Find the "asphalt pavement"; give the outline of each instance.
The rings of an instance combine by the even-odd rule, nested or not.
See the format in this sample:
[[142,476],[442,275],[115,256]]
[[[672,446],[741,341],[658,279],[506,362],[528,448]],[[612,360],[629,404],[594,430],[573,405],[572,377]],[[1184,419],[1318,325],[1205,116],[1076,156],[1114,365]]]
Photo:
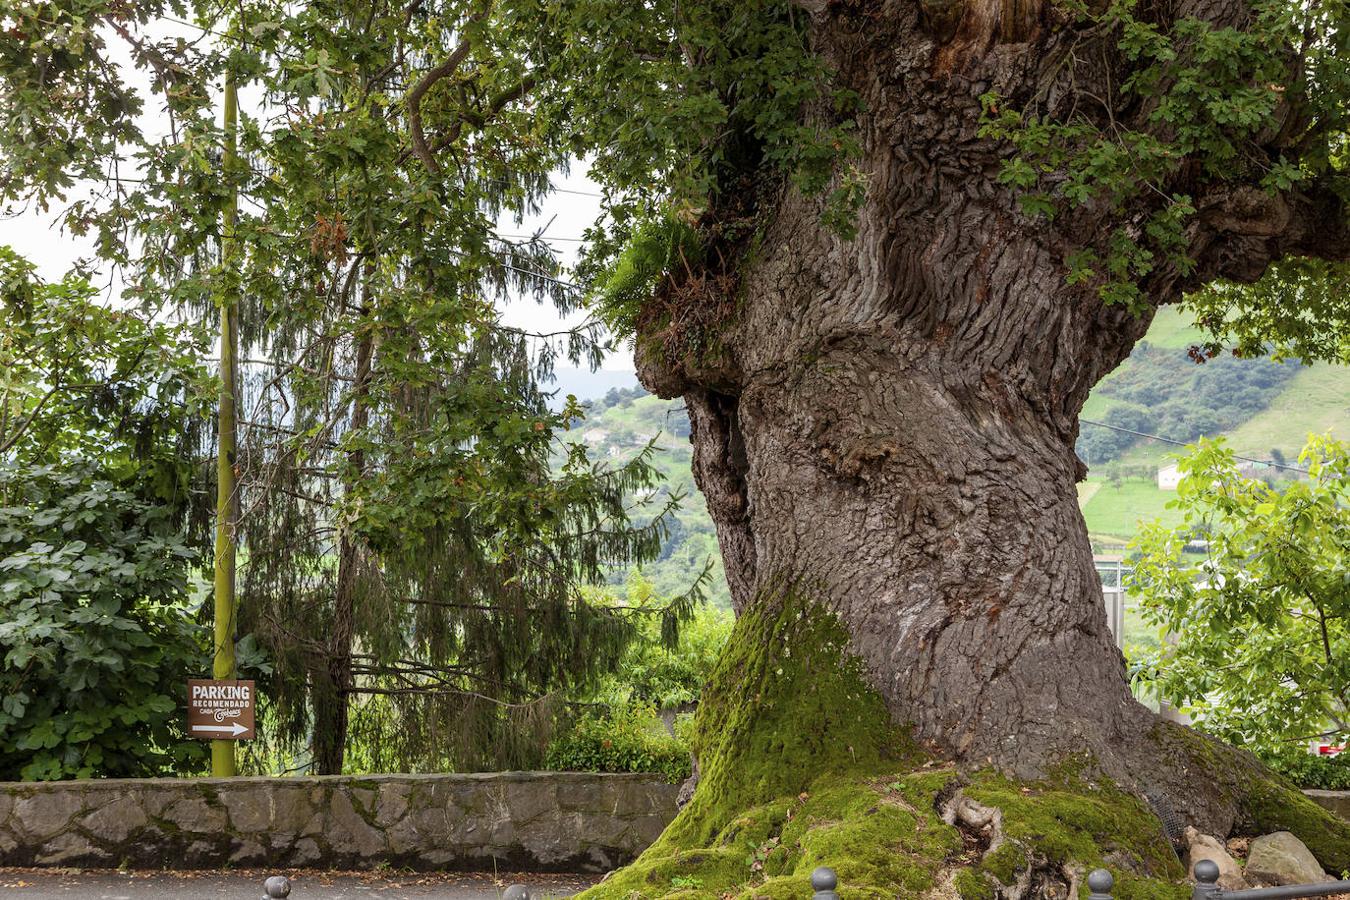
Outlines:
[[594,884],[599,876],[522,874],[400,873],[241,870],[230,872],[181,872],[25,869],[0,869],[0,899],[55,898],[62,900],[229,900],[259,900],[264,897],[263,882],[270,875],[283,874],[291,879],[290,900],[498,900],[509,885],[522,884],[528,887],[532,898],[568,897]]

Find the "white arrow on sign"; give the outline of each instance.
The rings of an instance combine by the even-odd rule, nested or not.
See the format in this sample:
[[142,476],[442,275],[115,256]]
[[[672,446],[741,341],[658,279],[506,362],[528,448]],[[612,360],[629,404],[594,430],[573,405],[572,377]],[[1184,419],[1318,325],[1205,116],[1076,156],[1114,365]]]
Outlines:
[[192,731],[226,733],[235,737],[248,731],[248,729],[237,722],[235,722],[230,725],[207,725],[195,724],[191,726]]

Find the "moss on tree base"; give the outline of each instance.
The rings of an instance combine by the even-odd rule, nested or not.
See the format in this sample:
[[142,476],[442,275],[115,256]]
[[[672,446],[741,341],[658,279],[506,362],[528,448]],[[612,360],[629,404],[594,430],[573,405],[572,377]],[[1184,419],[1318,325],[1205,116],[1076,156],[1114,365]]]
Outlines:
[[[632,865],[616,873],[585,896],[599,898],[805,898],[811,895],[809,876],[814,867],[828,865],[837,871],[843,898],[960,897],[969,900],[1007,896],[1066,896],[1083,884],[1086,872],[1103,865],[1115,873],[1119,899],[1188,897],[1181,866],[1150,810],[1136,799],[1113,788],[1079,781],[1016,783],[988,771],[967,777],[953,768],[920,768],[914,771],[820,776],[801,792],[745,810],[702,846],[679,846],[667,836]],[[997,826],[980,830],[950,815],[951,807],[962,797],[1001,814]]]
[[[685,898],[689,900],[810,897],[810,871],[825,864],[837,871],[842,898],[920,897],[977,899],[1086,896],[1085,873],[1099,866],[1112,870],[1120,900],[1188,897],[1182,866],[1148,804],[1103,779],[1093,779],[1089,765],[1063,769],[1043,781],[1018,782],[992,771],[961,771],[925,750],[892,723],[881,699],[866,683],[860,665],[847,651],[848,634],[835,617],[822,609],[790,600],[742,615],[699,707],[695,748],[703,772],[694,796],[657,842],[638,859],[583,895],[588,898]],[[1327,828],[1328,813],[1291,823],[1315,805],[1274,780],[1267,787],[1268,807],[1251,818],[1265,824],[1285,822],[1300,835]],[[1350,830],[1342,825],[1316,853],[1329,863],[1350,847]]]

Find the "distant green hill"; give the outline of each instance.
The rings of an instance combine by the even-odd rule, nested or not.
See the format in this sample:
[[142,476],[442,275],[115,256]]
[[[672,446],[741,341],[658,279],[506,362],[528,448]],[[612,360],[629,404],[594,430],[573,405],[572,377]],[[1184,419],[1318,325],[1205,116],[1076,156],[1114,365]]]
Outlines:
[[[1157,473],[1182,447],[1126,433],[1138,432],[1184,442],[1222,434],[1236,453],[1256,459],[1295,462],[1310,431],[1350,439],[1350,368],[1330,365],[1303,366],[1264,359],[1245,360],[1224,356],[1198,365],[1187,352],[1201,338],[1180,312],[1169,309],[1161,312],[1134,353],[1099,385],[1085,407],[1078,451],[1089,467],[1088,479],[1079,486],[1079,502],[1098,548],[1108,551],[1126,544],[1142,520],[1176,521],[1179,515],[1165,506],[1176,494],[1157,488]],[[617,456],[633,452],[654,436],[660,435],[657,463],[667,476],[668,490],[682,491],[686,496],[661,561],[643,568],[660,592],[675,593],[686,589],[708,558],[718,559],[713,597],[721,605],[730,605],[713,526],[691,477],[688,419],[681,401],[664,401],[638,389],[614,390],[592,405],[591,413],[575,432],[596,451]],[[614,582],[621,583],[627,573],[615,573]]]

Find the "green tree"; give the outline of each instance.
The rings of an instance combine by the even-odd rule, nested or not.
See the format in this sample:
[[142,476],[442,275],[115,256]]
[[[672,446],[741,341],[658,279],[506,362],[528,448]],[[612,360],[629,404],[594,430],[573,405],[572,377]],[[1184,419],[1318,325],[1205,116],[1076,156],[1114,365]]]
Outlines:
[[[550,694],[584,684],[615,664],[637,629],[624,615],[586,603],[577,587],[604,579],[609,567],[655,558],[665,529],[661,514],[631,520],[629,496],[658,477],[647,453],[616,466],[594,464],[573,448],[555,471],[552,453],[577,409],[550,412],[539,388],[558,356],[598,361],[597,325],[546,337],[500,326],[494,302],[520,294],[571,310],[582,300],[542,241],[504,239],[495,233],[499,217],[523,218],[548,191],[548,173],[565,163],[577,141],[531,107],[533,30],[509,8],[488,4],[328,2],[303,6],[251,1],[222,12],[209,4],[72,2],[7,7],[0,115],[16,128],[0,181],[3,198],[49,204],[82,178],[103,189],[69,204],[65,224],[95,234],[103,261],[126,267],[127,296],[191,322],[213,320],[224,296],[238,324],[238,452],[234,466],[241,560],[239,621],[273,656],[269,733],[286,752],[307,744],[319,772],[343,770],[350,706],[361,697],[383,696],[394,717],[365,717],[384,764],[403,768],[527,764],[537,737],[512,741],[525,725],[544,726]],[[237,130],[216,124],[209,98],[221,73],[257,106],[238,110]],[[149,99],[108,59],[108,42],[121,42],[150,77]],[[200,33],[190,40],[156,38],[156,28],[185,17]],[[147,129],[147,98],[168,117],[167,136]],[[218,265],[225,221],[231,221],[228,265]],[[220,164],[221,148],[237,146],[243,165]],[[125,179],[118,165],[133,159],[137,176]]]
[[[403,6],[242,7],[250,42],[279,45],[292,90],[310,92],[284,113],[320,135],[322,97],[361,56],[326,43],[365,34],[390,63],[346,96],[380,98],[351,107],[388,123],[387,142],[367,142],[353,119],[330,135],[395,166],[411,183],[379,237],[401,240],[461,225],[419,254],[391,253],[387,269],[405,277],[450,270],[479,286],[499,255],[481,214],[489,186],[504,182],[516,210],[540,195],[545,171],[566,155],[587,156],[610,201],[576,277],[609,287],[605,320],[632,329],[643,384],[688,403],[697,477],[716,525],[738,624],[702,698],[694,745],[701,777],[691,803],[638,865],[597,887],[597,894],[666,893],[696,877],[708,892],[799,892],[812,865],[835,859],[846,884],[884,895],[920,893],[944,878],[972,897],[1031,883],[1069,894],[1081,867],[1128,858],[1121,879],[1169,879],[1181,874],[1142,798],[1161,795],[1202,828],[1224,834],[1238,821],[1297,830],[1330,869],[1350,868],[1350,829],[1235,750],[1158,720],[1133,700],[1107,625],[1075,492],[1077,419],[1091,386],[1127,356],[1155,309],[1213,281],[1255,282],[1284,259],[1343,260],[1350,238],[1343,202],[1347,74],[1343,9],[1272,0],[1227,0],[1199,5],[1000,3],[989,0],[877,4],[815,0],[561,0],[555,3],[427,1]],[[18,6],[17,52],[2,54],[6,135],[25,181],[42,187],[108,155],[108,134],[132,121],[115,106],[90,115],[90,99],[117,99],[88,57],[90,11],[126,18],[122,4],[64,0]],[[176,161],[206,159],[212,131],[203,129],[202,150],[147,148],[184,213],[158,206],[156,216],[194,216],[219,189]],[[321,210],[280,233],[289,248],[304,233],[333,261],[343,233],[367,240],[363,220]],[[993,822],[998,806],[1006,839],[984,859],[957,867],[963,840],[949,821]],[[1340,307],[1305,302],[1310,349],[1321,356],[1342,351]],[[631,239],[644,251],[687,246],[673,231],[694,229],[700,253],[641,252],[629,271],[651,294],[606,281]],[[300,310],[349,280],[328,278],[281,298]],[[451,302],[468,322],[467,292],[417,287],[416,302]],[[1239,312],[1281,302],[1275,292],[1236,292]],[[264,171],[260,181],[321,190],[331,185]],[[1008,781],[987,766],[1025,778],[1060,776],[1038,789]],[[228,59],[245,67],[254,52],[247,40]],[[289,17],[314,21],[310,32],[276,24]],[[1170,890],[1146,880],[1138,893]]]
[[193,580],[204,561],[206,471],[194,409],[205,389],[204,374],[194,363],[199,348],[182,332],[103,305],[87,282],[74,275],[47,285],[10,248],[0,247],[0,780],[103,776],[147,776],[191,772],[204,758],[204,744],[187,739],[183,725],[186,679],[200,675],[208,659]]
[[[1147,619],[1170,636],[1155,652],[1135,660],[1141,681],[1193,717],[1199,727],[1239,745],[1267,751],[1317,738],[1341,742],[1350,732],[1350,466],[1350,447],[1324,436],[1310,441],[1298,461],[1308,469],[1308,478],[1281,482],[1277,488],[1240,474],[1234,455],[1219,442],[1204,441],[1178,464],[1184,474],[1175,504],[1186,513],[1183,523],[1170,530],[1155,524],[1142,530],[1135,543],[1138,559],[1129,582]],[[1207,548],[1202,558],[1182,552],[1198,526],[1203,526]]]

